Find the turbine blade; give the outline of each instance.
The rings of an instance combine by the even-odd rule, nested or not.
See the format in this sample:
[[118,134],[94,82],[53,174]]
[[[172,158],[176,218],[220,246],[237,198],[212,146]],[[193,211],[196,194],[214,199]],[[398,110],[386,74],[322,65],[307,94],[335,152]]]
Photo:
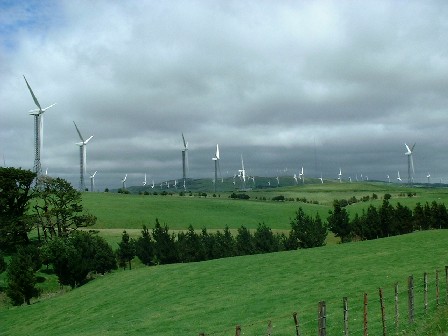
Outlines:
[[78,134],[83,143],[84,143],[84,140],[75,122],[73,121],[74,124]]
[[36,97],[33,92],[24,75],[23,76],[24,78],[28,88],[36,105],[39,109],[39,111],[42,111],[41,107]]
[[89,137],[84,143],[87,144],[94,136],[93,135]]
[[216,152],[216,158],[219,160],[220,159],[219,148],[218,144],[217,143]]
[[184,137],[184,135],[182,132],[182,137],[185,150],[187,148],[187,144]]
[[42,112],[44,112],[55,105],[57,104],[55,103],[51,105],[43,109],[42,108]]

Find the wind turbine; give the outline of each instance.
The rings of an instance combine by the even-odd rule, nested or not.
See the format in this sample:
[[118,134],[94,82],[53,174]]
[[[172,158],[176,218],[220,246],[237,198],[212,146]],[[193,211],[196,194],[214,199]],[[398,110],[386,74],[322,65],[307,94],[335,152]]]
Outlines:
[[146,186],[147,182],[147,179],[146,172],[144,176],[143,186]]
[[399,171],[398,170],[398,175],[397,180],[400,182],[402,182],[402,179],[401,179]]
[[[414,144],[411,148],[405,143],[406,150],[405,154],[408,158],[408,182],[410,185],[413,181],[413,175],[415,174],[413,160],[413,154],[414,148],[416,144],[414,142]],[[411,175],[411,171],[412,169],[412,173]]]
[[297,176],[295,173],[293,177],[296,184],[298,184],[298,181]]
[[427,177],[428,181],[427,183],[429,184],[430,182],[430,176],[431,176],[429,172],[426,177]]
[[80,146],[80,190],[83,191],[85,190],[84,177],[86,173],[87,164],[86,163],[86,146],[89,141],[93,138],[93,135],[91,136],[86,140],[83,138],[75,122],[73,121],[74,124],[78,134],[82,142],[76,143],[76,145]]
[[341,167],[339,170],[338,179],[340,182],[341,184],[342,180],[342,174]]
[[183,180],[185,186],[187,176],[188,166],[188,142],[186,142],[184,136],[182,132],[182,138],[184,147],[182,150],[182,162]]
[[388,183],[390,183],[390,177],[391,176],[387,175]]
[[238,173],[239,171],[239,176],[242,181],[243,187],[242,189],[245,189],[246,173],[244,166],[243,157],[241,153],[241,159],[242,169],[239,170]]
[[39,176],[41,175],[41,168],[40,155],[43,144],[43,115],[45,111],[55,105],[55,103],[43,109],[41,108],[40,104],[37,99],[32,90],[25,77],[23,76],[25,80],[27,86],[30,92],[35,104],[38,108],[29,111],[30,115],[34,115],[34,123],[35,145],[35,155],[33,171]]
[[300,171],[299,176],[302,180],[303,185],[304,183],[304,174],[303,165],[301,168],[301,173]]
[[96,170],[90,177],[91,190],[89,191],[93,192],[94,190],[94,179],[97,172]]
[[126,190],[126,184],[127,174],[125,174],[125,177],[121,180],[122,184],[122,187],[123,191]]
[[319,179],[320,179],[322,184],[323,184],[323,181],[322,172],[321,175]]
[[215,167],[214,168],[214,191],[216,194],[216,187],[218,179],[218,168],[221,175],[219,161],[220,159],[219,146],[217,143],[216,147],[216,150],[215,155],[212,159],[214,162]]

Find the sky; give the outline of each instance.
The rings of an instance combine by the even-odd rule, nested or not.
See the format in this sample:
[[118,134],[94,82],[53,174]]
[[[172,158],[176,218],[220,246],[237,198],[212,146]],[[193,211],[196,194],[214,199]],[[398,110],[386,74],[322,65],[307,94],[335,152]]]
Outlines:
[[362,176],[372,179],[397,181],[397,172],[407,180],[407,161],[405,144],[416,144],[413,156],[416,182],[432,181],[448,183],[447,155],[448,99],[448,1],[318,1],[217,0],[205,1],[120,1],[108,0],[26,1],[0,0],[0,141],[0,153],[3,165],[32,169],[34,161],[34,122],[28,111],[36,107],[24,80],[24,74],[42,107],[58,103],[45,112],[41,164],[50,176],[65,178],[77,187],[79,183],[79,138],[73,123],[77,124],[84,138],[94,136],[87,146],[87,174],[97,171],[95,182],[97,189],[121,187],[121,181],[127,173],[127,186],[141,185],[146,173],[148,181],[182,179],[182,132],[188,144],[189,178],[213,178],[216,143],[220,150],[220,165],[223,176],[233,176],[241,167],[241,155],[248,175],[265,176],[292,175],[304,167],[304,176],[336,179],[341,168],[343,180]]

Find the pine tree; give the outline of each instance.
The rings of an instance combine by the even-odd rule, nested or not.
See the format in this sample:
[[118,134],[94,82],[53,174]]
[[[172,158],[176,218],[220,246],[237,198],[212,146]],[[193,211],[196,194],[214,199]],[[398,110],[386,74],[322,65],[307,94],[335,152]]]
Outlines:
[[329,229],[335,234],[335,236],[340,238],[342,243],[351,241],[352,234],[352,229],[350,223],[348,214],[345,208],[342,207],[340,201],[336,200],[333,203],[333,211],[330,211],[330,215],[327,220]]
[[35,275],[34,264],[30,254],[27,253],[27,249],[23,247],[19,247],[16,255],[13,256],[7,270],[7,288],[6,293],[14,305],[20,305],[24,303],[30,304],[30,299],[39,295],[39,291],[35,286],[37,282]]
[[136,242],[136,254],[142,263],[149,266],[149,265],[153,264],[154,253],[154,249],[153,244],[150,233],[145,224],[143,227],[141,233],[141,237],[138,238]]
[[132,268],[131,263],[132,260],[135,256],[135,244],[134,240],[130,238],[126,231],[123,231],[122,238],[121,242],[119,243],[119,247],[117,251],[117,255],[119,262],[120,266],[122,266],[125,270],[127,264],[129,265],[129,269],[131,269]]

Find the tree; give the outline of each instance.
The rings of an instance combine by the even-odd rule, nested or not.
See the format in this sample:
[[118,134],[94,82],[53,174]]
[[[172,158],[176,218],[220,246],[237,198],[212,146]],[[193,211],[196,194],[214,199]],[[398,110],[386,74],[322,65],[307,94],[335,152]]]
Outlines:
[[7,264],[4,258],[3,252],[2,254],[0,250],[0,274],[4,272],[7,268]]
[[117,251],[117,255],[119,262],[120,266],[122,266],[125,270],[127,264],[129,265],[129,269],[131,269],[131,262],[132,260],[135,256],[135,244],[134,240],[130,238],[126,231],[124,229],[122,236],[122,240],[118,243],[119,247]]
[[205,255],[204,250],[200,236],[195,232],[193,226],[190,224],[186,233],[181,232],[178,236],[178,241],[177,241],[179,261],[184,262],[190,262],[201,261],[205,259]]
[[239,229],[238,227],[238,233],[236,237],[235,242],[236,254],[239,255],[251,255],[255,253],[254,238],[253,236],[247,228],[243,226],[242,225]]
[[6,168],[0,167],[0,248],[5,249],[10,249],[17,245],[29,244],[28,233],[32,230],[33,224],[28,214],[29,202],[34,196],[31,186],[36,176],[36,174],[28,170],[24,170],[15,168]]
[[330,216],[327,219],[329,230],[333,232],[335,236],[340,238],[342,243],[351,241],[352,235],[352,229],[350,224],[349,217],[347,211],[343,208],[338,200],[334,200],[333,205],[333,211],[329,212]]
[[385,237],[398,234],[396,228],[393,227],[393,223],[394,209],[387,198],[384,198],[383,201],[381,208],[379,209],[380,223],[379,237]]
[[263,223],[259,223],[257,228],[254,234],[254,239],[255,253],[268,253],[277,251],[278,249],[275,238],[270,228]]
[[66,236],[76,228],[89,226],[95,224],[96,217],[83,211],[82,200],[81,193],[75,189],[68,181],[60,178],[42,177],[38,194],[42,201],[42,205],[36,205],[34,208],[45,242],[57,236],[60,237]]
[[150,233],[146,226],[144,224],[141,232],[141,236],[137,239],[136,244],[136,255],[140,260],[142,263],[148,266],[152,264],[153,264],[154,253],[154,249],[153,244]]
[[300,207],[296,213],[295,218],[291,222],[291,236],[296,238],[298,243],[298,247],[303,248],[308,248],[324,246],[327,235],[327,228],[320,218],[318,213],[314,219],[310,216],[305,214],[301,207]]
[[36,287],[37,280],[35,276],[35,272],[33,260],[25,247],[19,247],[16,254],[12,258],[7,270],[7,288],[6,293],[14,305],[20,305],[24,303],[30,304],[30,299],[39,295],[39,291]]
[[115,255],[112,249],[102,237],[95,236],[90,233],[81,231],[73,231],[66,237],[56,237],[45,244],[40,251],[45,263],[53,265],[54,272],[58,276],[58,280],[61,285],[68,285],[74,288],[83,284],[87,281],[87,277],[90,272],[106,273],[116,268]]
[[206,228],[203,228],[200,235],[201,245],[203,247],[204,251],[204,258],[205,260],[209,260],[213,259],[213,253],[215,242],[215,235],[211,234],[208,233]]
[[168,264],[177,262],[178,258],[177,257],[176,247],[175,243],[174,236],[169,234],[169,230],[167,226],[162,227],[159,222],[157,218],[156,219],[155,226],[152,231],[152,236],[154,243],[154,264]]

